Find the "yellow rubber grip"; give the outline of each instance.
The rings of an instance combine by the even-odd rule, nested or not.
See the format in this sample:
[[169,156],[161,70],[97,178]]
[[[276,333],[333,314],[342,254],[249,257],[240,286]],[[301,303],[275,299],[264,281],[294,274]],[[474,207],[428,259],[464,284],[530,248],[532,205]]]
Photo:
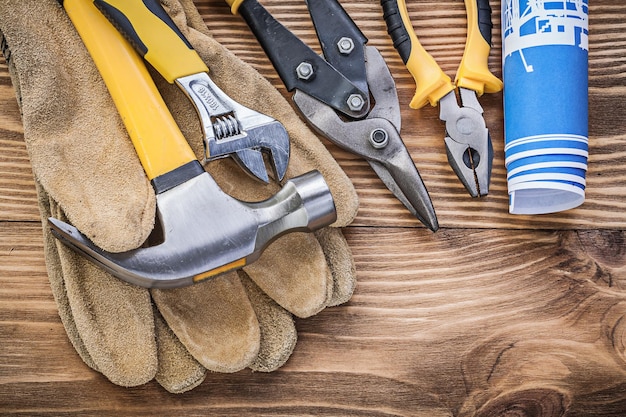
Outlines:
[[232,14],[237,14],[238,12],[239,7],[244,0],[225,0],[227,4],[231,6],[231,10]]
[[405,63],[407,68],[413,77],[416,83],[416,91],[414,96],[410,103],[410,107],[415,109],[420,108],[429,103],[433,106],[436,106],[440,99],[455,88],[449,76],[444,73],[431,55],[427,52],[419,41],[413,29],[404,0],[397,0],[398,7],[402,20],[402,22],[410,39],[411,44],[411,48],[409,56]]
[[115,25],[139,52],[168,82],[173,83],[176,79],[190,75],[209,71],[209,69],[166,13],[158,0],[94,0],[97,6]]
[[455,78],[455,84],[459,87],[470,89],[476,92],[479,96],[485,93],[494,93],[502,90],[503,86],[502,81],[492,74],[488,67],[488,58],[490,50],[490,45],[481,34],[479,28],[478,9],[476,0],[465,0],[465,5],[467,13],[467,20],[468,24],[466,44],[463,56]]
[[142,60],[129,44],[95,6],[91,0],[64,0],[64,7],[93,59],[109,91],[131,139],[145,171],[150,180],[173,170],[196,159],[195,155],[182,134],[159,93]]

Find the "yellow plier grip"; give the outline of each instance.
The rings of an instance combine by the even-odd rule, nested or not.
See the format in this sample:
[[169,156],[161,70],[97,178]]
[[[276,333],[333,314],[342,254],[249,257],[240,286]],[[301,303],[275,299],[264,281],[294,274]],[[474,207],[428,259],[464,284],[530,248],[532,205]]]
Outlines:
[[468,28],[465,48],[462,60],[456,75],[455,84],[459,87],[466,88],[475,91],[479,97],[484,93],[494,93],[502,90],[503,85],[502,81],[492,74],[488,67],[488,58],[491,46],[491,32],[492,28],[491,11],[489,0],[465,0],[465,4],[467,15]]
[[424,48],[419,41],[413,29],[404,0],[380,0],[383,8],[383,16],[395,48],[400,55],[404,63],[416,82],[416,92],[410,103],[411,108],[420,108],[429,103],[435,107],[440,99],[455,88],[449,76],[444,73],[434,59]]
[[239,7],[244,0],[225,0],[228,5],[231,6],[231,12],[236,15],[238,12]]
[[111,17],[120,27],[118,28],[136,48],[142,55],[168,82],[173,83],[176,79],[190,75],[209,71],[207,66],[163,9],[158,0],[129,1],[125,0],[94,0],[94,3],[102,13]]
[[428,103],[435,107],[440,99],[458,86],[474,90],[479,96],[486,92],[496,92],[502,90],[502,82],[488,70],[488,57],[490,49],[491,27],[491,11],[488,0],[465,0],[468,19],[468,34],[464,54],[454,83],[441,69],[434,59],[423,47],[416,36],[409,18],[405,0],[381,0],[385,21],[394,46],[416,82],[416,92],[409,106],[417,109]]
[[150,76],[144,63],[132,47],[93,4],[92,0],[64,0],[63,5],[98,68],[124,123],[145,171],[150,180],[170,172],[196,159],[195,155],[184,138]]

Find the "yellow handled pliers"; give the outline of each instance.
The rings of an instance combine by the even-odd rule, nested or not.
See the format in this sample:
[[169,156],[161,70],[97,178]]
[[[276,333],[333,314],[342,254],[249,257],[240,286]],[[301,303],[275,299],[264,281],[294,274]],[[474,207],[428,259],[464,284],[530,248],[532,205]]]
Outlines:
[[[483,110],[477,99],[484,93],[494,93],[502,90],[503,84],[488,68],[488,57],[491,46],[491,9],[488,0],[465,0],[468,25],[467,39],[463,56],[454,81],[442,71],[434,59],[423,47],[414,32],[404,0],[381,0],[385,21],[394,45],[416,82],[417,87],[416,92],[410,104],[411,108],[420,108],[429,103],[433,106],[440,105],[440,119],[445,122],[446,128],[445,144],[449,163],[472,197],[488,195],[493,157],[493,149],[490,136],[483,117]],[[459,90],[461,106],[459,106],[455,91]]]

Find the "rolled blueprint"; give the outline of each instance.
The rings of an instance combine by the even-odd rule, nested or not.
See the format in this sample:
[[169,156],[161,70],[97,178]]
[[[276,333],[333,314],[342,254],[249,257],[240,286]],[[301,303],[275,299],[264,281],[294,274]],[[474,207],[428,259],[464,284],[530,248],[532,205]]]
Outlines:
[[563,211],[579,206],[584,202],[588,149],[588,0],[543,1],[539,0],[502,0],[502,11],[505,152],[509,200],[509,212],[513,214],[541,214]]

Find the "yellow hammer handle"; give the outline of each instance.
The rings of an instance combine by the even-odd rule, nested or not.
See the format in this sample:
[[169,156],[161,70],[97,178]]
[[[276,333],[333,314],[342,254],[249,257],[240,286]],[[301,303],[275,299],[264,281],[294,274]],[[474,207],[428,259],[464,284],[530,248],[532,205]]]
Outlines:
[[189,162],[196,160],[195,155],[180,131],[158,91],[142,60],[128,43],[94,5],[92,0],[65,0],[63,5],[94,61],[110,93],[124,123],[145,171],[150,180],[167,173]]
[[380,0],[383,7],[383,16],[387,25],[388,32],[392,39],[394,46],[400,55],[407,68],[415,80],[416,84],[416,92],[410,104],[411,108],[419,108],[429,103],[435,107],[440,99],[455,88],[449,76],[444,73],[433,58],[423,47],[419,41],[413,29],[404,0]]
[[130,42],[135,49],[169,82],[173,83],[176,79],[190,75],[210,71],[206,65],[165,11],[158,0],[93,0],[96,6]]
[[467,13],[468,28],[465,48],[463,57],[455,79],[455,84],[459,87],[470,89],[474,91],[480,96],[485,92],[490,93],[499,92],[503,87],[503,83],[491,73],[488,67],[488,58],[491,45],[491,31],[492,27],[491,16],[491,9],[488,0],[465,0],[465,5]]

